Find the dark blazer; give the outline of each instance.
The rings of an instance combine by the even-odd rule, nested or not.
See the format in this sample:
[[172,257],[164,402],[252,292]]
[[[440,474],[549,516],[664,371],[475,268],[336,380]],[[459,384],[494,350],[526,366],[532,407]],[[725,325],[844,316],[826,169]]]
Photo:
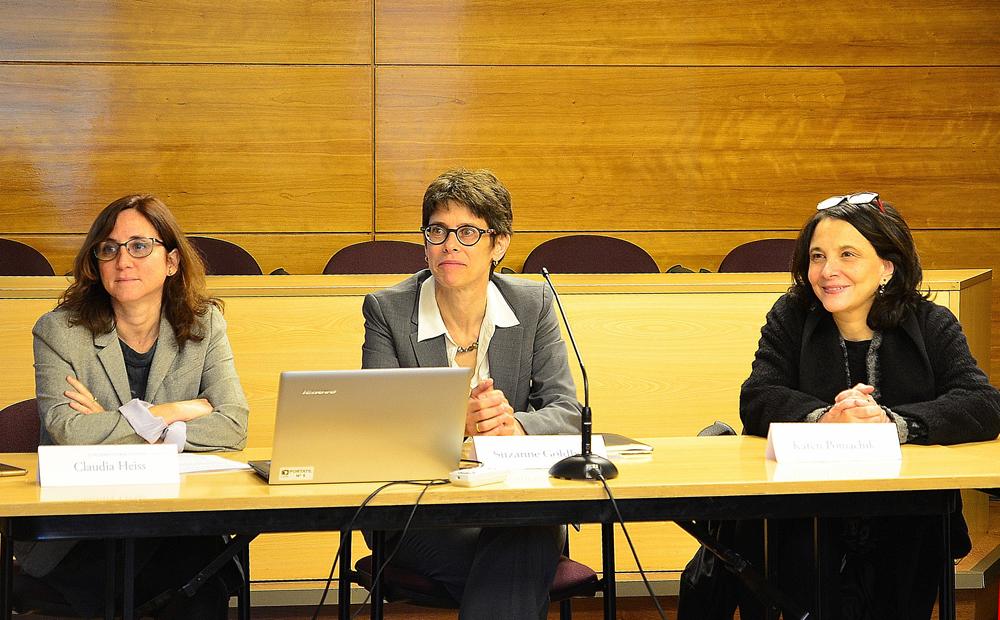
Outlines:
[[[960,324],[948,309],[928,301],[921,301],[913,312],[908,313],[899,327],[884,331],[878,353],[879,375],[868,379],[877,389],[877,401],[901,416],[918,420],[927,432],[921,443],[950,444],[995,439],[1000,431],[1000,392],[992,386],[972,356]],[[742,385],[740,411],[745,433],[766,437],[770,423],[803,421],[810,412],[833,404],[836,394],[849,387],[838,331],[831,315],[821,307],[806,309],[797,300],[786,294],[777,301],[767,316],[750,376]]]
[[[515,411],[515,415],[528,434],[578,433],[580,428],[580,408],[573,379],[569,371],[566,346],[561,336],[553,305],[553,295],[542,283],[494,274],[492,280],[518,318],[519,326],[497,328],[489,344],[488,359],[495,388],[502,391]],[[431,275],[430,270],[423,270],[396,285],[366,296],[364,300],[365,336],[362,353],[362,367],[367,368],[448,366],[445,335],[421,342],[417,341],[420,285]]]

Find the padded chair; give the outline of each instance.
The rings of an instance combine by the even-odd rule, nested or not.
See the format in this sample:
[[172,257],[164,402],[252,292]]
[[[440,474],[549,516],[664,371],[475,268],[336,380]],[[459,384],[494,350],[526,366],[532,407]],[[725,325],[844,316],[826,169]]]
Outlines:
[[0,452],[14,452],[19,453],[36,452],[39,444],[40,436],[40,421],[35,399],[28,399],[7,406],[0,410]]
[[[419,606],[448,609],[459,609],[459,604],[442,584],[414,571],[388,564],[382,571],[382,590],[384,599],[389,602],[403,602]],[[560,604],[560,620],[572,620],[571,599],[577,597],[593,597],[598,592],[604,590],[604,580],[600,579],[593,569],[564,555],[559,560],[550,593],[551,602]],[[352,580],[371,592],[374,570],[373,559],[370,555],[357,560]]]
[[388,240],[377,240],[358,243],[343,248],[331,257],[323,270],[323,274],[395,274],[414,273],[426,267],[424,249],[422,245],[416,243]]
[[[78,617],[61,593],[43,581],[21,572],[15,561],[13,578],[12,607],[19,615],[38,615],[62,617]],[[0,453],[13,452],[37,452],[40,439],[40,420],[35,399],[29,399],[9,405],[0,410]],[[239,600],[239,620],[249,620],[250,612],[248,559],[248,555],[245,551],[240,554],[240,566],[244,579],[238,591],[233,593]],[[109,558],[114,558],[116,551],[115,541],[109,541],[107,553]],[[113,572],[109,572],[109,588],[113,588]],[[105,618],[114,618],[113,610],[106,610]],[[109,589],[105,596],[113,596],[113,589]],[[110,561],[109,565],[114,571],[114,564]]]
[[761,239],[742,244],[732,249],[724,258],[718,270],[720,272],[775,272],[790,271],[792,257],[795,246],[795,239]]
[[14,240],[0,238],[0,276],[49,276],[54,275],[54,270],[44,255],[32,247]]
[[238,245],[224,240],[197,236],[189,236],[188,239],[202,257],[205,265],[207,275],[262,275],[262,270],[257,262],[250,253]]
[[622,239],[600,235],[570,235],[549,240],[543,243],[530,252],[525,261],[522,269],[522,273],[538,273],[543,266],[553,273],[657,273],[659,269],[654,259],[642,248],[637,245]]

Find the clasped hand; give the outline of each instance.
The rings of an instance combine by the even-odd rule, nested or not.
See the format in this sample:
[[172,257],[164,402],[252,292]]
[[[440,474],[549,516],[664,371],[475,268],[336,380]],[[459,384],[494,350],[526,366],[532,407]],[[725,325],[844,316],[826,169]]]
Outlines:
[[836,396],[834,405],[820,418],[819,422],[830,423],[882,423],[890,421],[885,412],[876,402],[872,395],[875,387],[860,383],[849,389],[842,391]]
[[520,424],[514,416],[514,411],[502,391],[493,389],[493,379],[486,379],[478,384],[472,391],[468,400],[465,432],[467,436],[484,435],[525,435],[524,431]]

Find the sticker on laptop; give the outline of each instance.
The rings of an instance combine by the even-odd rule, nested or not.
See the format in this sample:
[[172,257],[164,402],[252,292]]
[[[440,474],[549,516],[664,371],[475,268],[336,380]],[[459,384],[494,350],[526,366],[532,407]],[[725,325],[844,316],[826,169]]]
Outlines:
[[314,467],[309,466],[307,467],[281,467],[278,473],[278,481],[283,482],[308,482],[313,480],[314,476]]

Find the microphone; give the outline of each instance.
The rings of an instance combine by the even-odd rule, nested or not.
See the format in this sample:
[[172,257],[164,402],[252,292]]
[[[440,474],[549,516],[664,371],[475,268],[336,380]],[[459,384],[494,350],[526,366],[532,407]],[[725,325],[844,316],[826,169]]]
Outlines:
[[548,270],[543,266],[540,272],[552,292],[580,367],[584,385],[584,401],[581,417],[581,432],[582,448],[580,454],[567,457],[554,464],[549,470],[549,474],[554,477],[573,480],[595,480],[600,478],[611,479],[618,476],[617,467],[607,459],[592,453],[592,413],[589,403],[589,382],[584,364],[557,292],[550,279]]

